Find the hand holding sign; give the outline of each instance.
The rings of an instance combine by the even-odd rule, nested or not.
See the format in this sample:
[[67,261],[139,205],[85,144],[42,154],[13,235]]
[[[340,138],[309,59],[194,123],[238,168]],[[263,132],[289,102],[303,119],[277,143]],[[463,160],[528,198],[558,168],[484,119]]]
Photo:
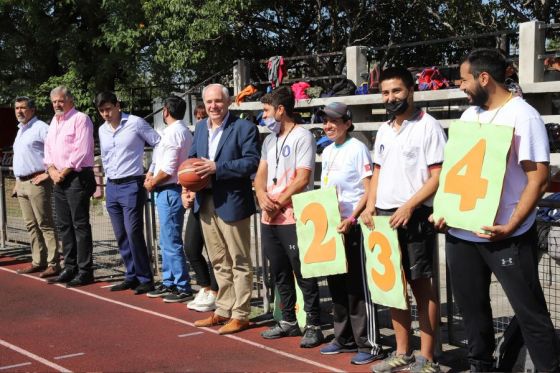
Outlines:
[[341,235],[336,232],[336,228],[340,221],[340,217],[335,187],[311,191],[294,195],[292,199],[296,221],[296,227],[301,264],[302,277],[306,278],[346,273],[347,267],[344,247]]
[[445,148],[445,159],[440,177],[440,184],[434,200],[434,221],[444,218],[448,226],[478,232],[482,231],[481,226],[493,226],[500,199],[507,160],[507,155],[512,141],[513,127],[456,121],[451,124],[449,131],[449,139]]
[[386,216],[373,216],[375,230],[370,230],[364,223],[360,223],[363,235],[366,264],[367,283],[373,302],[390,307],[402,309],[407,309],[406,290],[406,283],[401,265],[401,257],[396,230],[392,229],[389,222],[390,217]]

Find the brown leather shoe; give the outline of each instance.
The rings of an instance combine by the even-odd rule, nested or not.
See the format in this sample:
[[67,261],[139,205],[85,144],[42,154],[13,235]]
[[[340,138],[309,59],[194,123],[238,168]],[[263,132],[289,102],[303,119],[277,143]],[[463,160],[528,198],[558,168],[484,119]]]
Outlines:
[[33,264],[29,264],[28,266],[21,269],[18,269],[16,272],[19,274],[29,274],[43,271],[46,268],[42,266],[34,266]]
[[207,327],[219,325],[223,325],[224,324],[230,320],[229,318],[223,317],[213,313],[212,315],[207,318],[200,320],[195,321],[194,325],[197,327]]
[[217,330],[220,335],[229,334],[231,334],[239,332],[243,330],[248,329],[250,324],[248,320],[240,320],[232,318],[227,324]]
[[56,266],[49,266],[49,267],[39,275],[39,277],[44,278],[58,275],[59,274],[61,270],[60,267]]

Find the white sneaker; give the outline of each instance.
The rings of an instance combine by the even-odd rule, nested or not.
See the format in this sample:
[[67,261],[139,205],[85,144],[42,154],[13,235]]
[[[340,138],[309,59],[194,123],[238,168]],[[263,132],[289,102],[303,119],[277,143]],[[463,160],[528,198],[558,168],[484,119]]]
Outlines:
[[206,291],[205,294],[204,298],[201,299],[201,301],[189,308],[199,312],[207,312],[212,311],[216,309],[215,300],[216,302],[216,295],[211,291]]
[[193,310],[195,310],[195,307],[202,303],[206,298],[206,292],[204,288],[201,288],[194,299],[195,300],[193,300],[187,304],[187,308]]

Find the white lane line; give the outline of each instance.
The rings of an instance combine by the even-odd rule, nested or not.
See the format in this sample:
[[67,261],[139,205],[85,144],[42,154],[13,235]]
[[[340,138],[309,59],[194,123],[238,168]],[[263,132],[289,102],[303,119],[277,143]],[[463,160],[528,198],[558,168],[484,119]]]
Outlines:
[[183,337],[187,337],[197,335],[203,334],[203,332],[192,332],[194,333],[181,334],[177,336],[181,338]]
[[1,365],[0,370],[5,370],[20,367],[29,365],[33,364],[30,362],[26,362],[24,363],[17,364],[6,366],[2,366]]
[[53,359],[57,360],[69,358],[85,355],[85,353],[81,352],[79,353],[77,353],[65,355],[54,357]]
[[[333,372],[344,372],[343,370],[327,365],[296,355],[272,348],[256,342],[233,335],[223,335],[222,337],[229,338],[273,353],[318,367]],[[160,313],[135,306],[87,292],[76,288],[65,288],[68,290],[83,294],[94,298],[118,305],[141,312],[194,327],[194,323],[189,322],[184,320]],[[196,329],[204,330],[214,334],[218,334],[218,331],[210,328],[201,327]],[[29,275],[17,275],[20,276],[25,276],[38,281],[45,281],[42,279]],[[15,271],[1,266],[0,269],[7,272],[16,273]],[[57,283],[57,286],[64,287],[63,285]]]
[[19,347],[9,343],[1,339],[0,340],[0,344],[25,356],[41,363],[47,366],[60,372],[65,372],[72,373],[69,369],[63,367],[53,362],[47,360],[41,357]]

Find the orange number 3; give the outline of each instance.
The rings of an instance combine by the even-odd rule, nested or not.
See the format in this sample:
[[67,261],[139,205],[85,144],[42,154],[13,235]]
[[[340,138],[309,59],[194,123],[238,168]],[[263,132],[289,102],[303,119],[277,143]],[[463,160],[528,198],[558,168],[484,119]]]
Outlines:
[[328,227],[327,214],[325,208],[320,204],[315,202],[307,205],[302,211],[301,218],[302,223],[306,225],[309,220],[313,221],[314,229],[314,235],[311,243],[304,257],[304,261],[306,264],[332,261],[336,258],[336,244],[334,236],[326,242],[324,242]]
[[379,262],[385,268],[384,274],[381,274],[373,268],[371,270],[372,279],[379,289],[385,292],[389,291],[395,286],[396,280],[396,273],[393,265],[390,259],[392,253],[390,243],[386,236],[379,232],[375,231],[370,233],[368,240],[368,249],[373,252],[374,248],[378,245],[380,246],[380,251],[377,258]]
[[[488,180],[481,177],[483,163],[486,147],[486,140],[481,139],[467,154],[450,169],[445,180],[444,191],[446,193],[457,194],[461,196],[459,210],[464,211],[473,210],[476,206],[477,200],[486,197],[488,186]],[[466,167],[464,175],[460,175],[459,172]]]

